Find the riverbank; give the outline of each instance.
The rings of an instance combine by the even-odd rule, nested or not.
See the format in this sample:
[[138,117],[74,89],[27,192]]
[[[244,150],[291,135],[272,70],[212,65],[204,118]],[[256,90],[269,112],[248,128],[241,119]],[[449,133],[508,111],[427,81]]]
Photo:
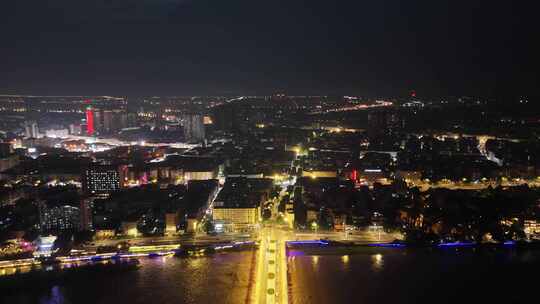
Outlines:
[[506,250],[510,249],[515,250],[540,250],[540,242],[519,242],[489,243],[444,243],[431,245],[421,244],[409,244],[402,242],[383,243],[361,244],[357,244],[345,242],[341,242],[320,240],[312,241],[299,241],[289,242],[287,246],[288,256],[307,254],[308,255],[336,255],[363,253],[367,254],[391,250],[447,250],[451,249],[460,250],[468,249],[475,250]]

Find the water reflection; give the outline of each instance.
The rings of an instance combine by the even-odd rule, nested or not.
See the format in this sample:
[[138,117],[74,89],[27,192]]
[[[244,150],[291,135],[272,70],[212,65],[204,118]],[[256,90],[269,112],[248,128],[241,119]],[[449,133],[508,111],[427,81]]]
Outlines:
[[61,304],[65,303],[65,299],[63,294],[59,286],[53,286],[50,291],[50,295],[47,297],[43,297],[40,302],[40,304]]
[[[537,289],[537,280],[529,280],[528,277],[534,277],[540,269],[540,251],[531,251],[521,252],[514,250],[488,250],[464,252],[412,249],[407,251],[391,249],[370,250],[357,253],[325,254],[317,256],[297,256],[289,262],[290,303],[299,304],[353,303],[402,304],[429,304],[436,300],[438,304],[475,303],[537,303],[538,299],[532,291]],[[490,286],[490,290],[504,290],[505,292],[487,292],[481,288],[478,282],[485,286]],[[500,278],[513,278],[508,281]],[[450,285],[453,292],[447,291]]]
[[384,266],[383,255],[381,254],[375,254],[371,256],[372,264],[372,268],[374,271],[378,271],[382,270],[383,266]]
[[94,304],[141,303],[176,303],[180,304],[209,303],[244,303],[248,300],[253,258],[253,252],[237,252],[220,255],[220,254],[198,258],[182,258],[172,257],[149,259],[142,259],[139,271],[116,273],[92,273],[85,277],[81,277],[74,281],[60,282],[54,287],[39,286],[34,289],[12,290],[8,293],[0,293],[0,303],[20,303],[24,304],[37,303],[47,304],[60,303]]
[[319,256],[314,255],[313,257],[312,255],[312,263],[314,267],[317,267],[319,260]]

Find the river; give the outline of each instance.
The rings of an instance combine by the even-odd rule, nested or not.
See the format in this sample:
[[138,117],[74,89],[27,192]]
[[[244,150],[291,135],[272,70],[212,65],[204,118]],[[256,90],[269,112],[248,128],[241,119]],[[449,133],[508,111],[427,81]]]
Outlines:
[[[506,303],[535,303],[540,265],[540,251],[507,249],[486,250],[369,248],[351,251],[329,248],[312,250],[289,251],[288,262],[290,304],[353,303]],[[23,290],[4,290],[0,292],[0,303],[76,304],[81,303],[113,304],[124,303],[180,304],[203,303],[249,303],[254,286],[249,284],[253,279],[254,251],[225,253],[193,258],[163,257],[151,259],[141,259],[141,268],[136,271],[95,277],[43,288],[33,288],[29,286]]]
[[335,254],[325,254],[320,251],[313,253],[298,251],[289,253],[289,289],[291,304],[348,303],[491,303],[537,303],[538,278],[540,267],[540,252],[530,251],[521,252],[510,249],[487,250],[469,249],[395,249],[383,248],[373,249],[369,248],[364,251],[357,251],[353,254]]
[[249,286],[252,262],[253,252],[245,251],[191,258],[165,257],[150,259],[141,259],[141,268],[135,271],[116,274],[110,277],[100,277],[57,285],[46,288],[19,290],[2,291],[0,295],[0,303],[12,303],[68,304],[91,303],[97,304],[140,303],[148,304],[161,303],[187,304],[194,303],[246,303],[249,299]]

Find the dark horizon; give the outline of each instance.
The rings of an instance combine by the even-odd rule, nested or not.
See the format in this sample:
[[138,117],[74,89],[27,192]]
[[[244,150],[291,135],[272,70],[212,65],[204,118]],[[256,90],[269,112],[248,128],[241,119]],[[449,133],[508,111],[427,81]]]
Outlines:
[[388,0],[364,3],[331,3],[327,1],[277,1],[258,3],[251,1],[171,0],[151,1],[147,0],[95,1],[87,4],[62,0],[52,3],[37,1],[16,1],[0,4],[0,16],[4,22],[0,52],[0,94],[64,95],[162,96],[195,95],[268,95],[279,92],[294,95],[406,96],[410,90],[416,90],[420,96],[429,96],[538,97],[538,74],[533,63],[536,53],[532,41],[537,32],[532,8],[520,3],[497,3],[479,0],[460,3],[449,1],[430,3],[392,1]]

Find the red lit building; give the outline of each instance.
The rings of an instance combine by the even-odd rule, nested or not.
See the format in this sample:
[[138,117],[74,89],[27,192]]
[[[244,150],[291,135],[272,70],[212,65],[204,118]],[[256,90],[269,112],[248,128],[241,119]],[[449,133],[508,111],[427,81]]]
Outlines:
[[93,112],[91,108],[87,108],[86,112],[87,130],[87,134],[89,135],[93,135],[94,133],[94,119]]

